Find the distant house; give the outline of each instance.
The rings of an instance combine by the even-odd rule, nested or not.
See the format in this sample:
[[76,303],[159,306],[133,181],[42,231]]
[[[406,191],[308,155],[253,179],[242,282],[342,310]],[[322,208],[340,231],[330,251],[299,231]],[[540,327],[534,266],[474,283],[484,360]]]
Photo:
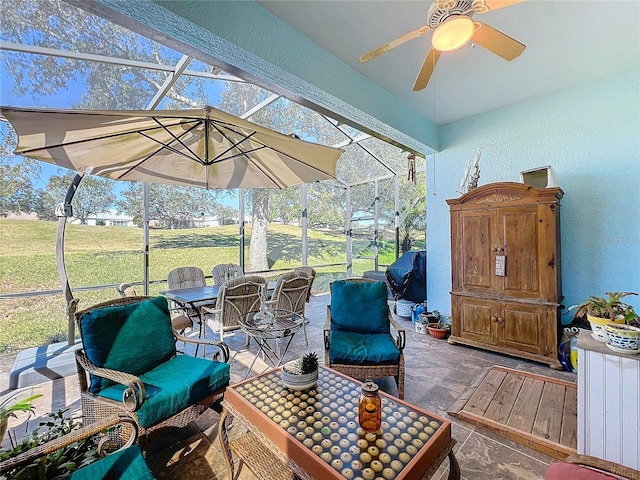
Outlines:
[[[94,214],[87,218],[86,224],[92,226],[100,225],[103,226],[111,226],[134,227],[133,217],[128,216],[111,211]],[[68,222],[74,224],[81,224],[80,219],[74,217]]]

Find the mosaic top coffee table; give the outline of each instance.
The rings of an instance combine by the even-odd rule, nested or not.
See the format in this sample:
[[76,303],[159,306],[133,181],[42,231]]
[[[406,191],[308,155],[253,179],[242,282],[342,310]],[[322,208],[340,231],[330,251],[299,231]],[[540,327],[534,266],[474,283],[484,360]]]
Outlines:
[[[360,383],[329,368],[320,367],[317,387],[307,391],[290,391],[281,382],[279,369],[262,374],[228,388],[225,393],[224,410],[220,423],[220,439],[231,463],[229,469],[233,479],[233,465],[228,442],[228,416],[234,417],[247,427],[251,435],[256,437],[255,445],[264,447],[288,467],[288,471],[270,478],[292,478],[291,473],[302,479],[393,480],[426,479],[432,476],[448,455],[450,462],[449,479],[460,479],[459,467],[453,452],[455,440],[451,438],[451,425],[449,421],[382,392],[382,428],[376,433],[366,433],[358,425],[358,401],[360,393]],[[261,456],[247,451],[242,459],[251,466],[252,459]]]

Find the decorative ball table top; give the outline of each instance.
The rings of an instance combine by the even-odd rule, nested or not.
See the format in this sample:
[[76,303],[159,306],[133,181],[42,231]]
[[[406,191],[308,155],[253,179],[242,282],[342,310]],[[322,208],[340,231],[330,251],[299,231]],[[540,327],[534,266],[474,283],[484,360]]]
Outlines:
[[450,422],[388,395],[382,393],[382,427],[377,433],[368,433],[360,428],[358,420],[358,402],[361,390],[359,382],[321,366],[316,387],[306,391],[289,390],[281,383],[280,370],[265,373],[229,388],[225,396],[227,402],[272,441],[315,478],[332,478],[352,480],[386,480],[419,478],[452,437]]

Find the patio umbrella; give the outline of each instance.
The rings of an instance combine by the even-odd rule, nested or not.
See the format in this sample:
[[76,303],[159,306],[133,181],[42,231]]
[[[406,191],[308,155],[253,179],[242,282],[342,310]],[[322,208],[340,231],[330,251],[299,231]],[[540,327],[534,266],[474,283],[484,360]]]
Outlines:
[[[74,329],[72,312],[75,308],[64,261],[64,237],[66,217],[71,216],[71,201],[82,176],[87,173],[119,180],[180,185],[215,189],[238,188],[281,188],[315,181],[335,178],[335,165],[341,154],[341,150],[308,142],[270,130],[211,107],[201,109],[153,111],[110,111],[66,110],[0,107],[0,114],[12,123],[19,139],[15,154],[34,158],[79,172],[69,189],[62,209],[55,210],[59,218],[56,250],[59,275],[68,305],[69,343],[73,343]],[[148,240],[145,235],[144,258],[145,294],[148,284]],[[241,245],[243,250],[244,235],[241,224]]]
[[315,181],[335,178],[335,166],[342,150],[320,145],[282,134],[211,107],[201,109],[150,111],[112,111],[66,110],[0,107],[0,113],[11,122],[19,137],[16,154],[37,159],[76,171],[120,180],[181,185],[214,189],[239,188],[281,188]]

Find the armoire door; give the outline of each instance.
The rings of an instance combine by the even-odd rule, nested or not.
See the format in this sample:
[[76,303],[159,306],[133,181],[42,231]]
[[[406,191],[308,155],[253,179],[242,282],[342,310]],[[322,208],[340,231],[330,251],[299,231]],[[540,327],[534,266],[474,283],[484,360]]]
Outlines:
[[547,295],[543,290],[542,274],[546,275],[546,266],[540,264],[544,257],[541,251],[544,245],[544,229],[543,220],[539,211],[540,207],[536,205],[527,206],[511,207],[497,209],[497,224],[498,228],[495,246],[497,250],[496,255],[504,257],[504,276],[497,276],[497,294],[516,298],[545,299]]
[[525,304],[514,302],[504,302],[500,304],[498,321],[500,330],[499,335],[499,345],[517,350],[518,351],[544,355],[548,353],[546,349],[548,343],[547,336],[548,331],[552,326],[548,325],[547,318],[547,310],[544,306]]
[[455,304],[455,309],[454,316],[457,320],[453,325],[452,335],[471,341],[497,345],[498,339],[497,310],[495,301],[463,296],[453,296]]
[[492,210],[458,211],[457,234],[457,246],[454,250],[459,257],[454,263],[457,267],[457,278],[454,278],[454,289],[457,281],[457,290],[461,292],[492,294],[496,292],[497,285],[494,273],[494,258],[495,254],[492,250],[496,243],[496,213]]

